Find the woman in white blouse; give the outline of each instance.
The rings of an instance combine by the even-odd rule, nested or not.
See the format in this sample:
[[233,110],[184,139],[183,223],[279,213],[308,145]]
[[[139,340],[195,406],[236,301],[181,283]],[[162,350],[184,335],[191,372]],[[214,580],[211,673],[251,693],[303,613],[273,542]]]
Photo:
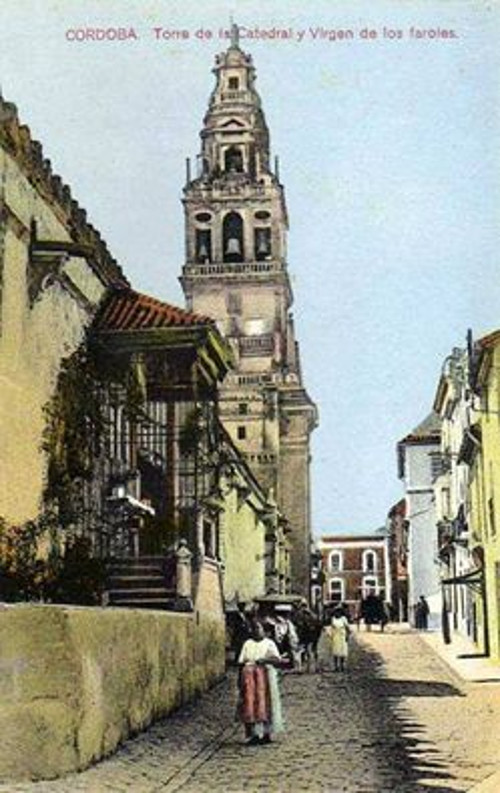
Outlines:
[[283,662],[275,642],[265,634],[262,624],[256,620],[252,627],[252,637],[244,642],[238,661],[240,666],[239,679],[239,693],[238,714],[245,727],[247,743],[252,745],[271,742],[274,734],[283,730],[282,708],[276,667],[281,666]]

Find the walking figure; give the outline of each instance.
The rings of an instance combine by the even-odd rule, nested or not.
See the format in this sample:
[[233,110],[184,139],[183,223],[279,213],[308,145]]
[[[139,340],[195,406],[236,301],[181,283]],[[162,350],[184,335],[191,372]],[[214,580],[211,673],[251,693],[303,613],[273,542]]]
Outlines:
[[348,620],[341,607],[336,607],[333,612],[330,628],[331,646],[334,665],[334,671],[345,671],[348,654],[348,641],[350,633],[350,628]]

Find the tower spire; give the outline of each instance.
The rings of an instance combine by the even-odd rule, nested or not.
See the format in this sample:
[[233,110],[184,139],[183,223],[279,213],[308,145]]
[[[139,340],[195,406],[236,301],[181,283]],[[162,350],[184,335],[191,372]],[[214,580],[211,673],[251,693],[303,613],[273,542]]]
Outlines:
[[231,42],[230,47],[234,49],[239,49],[239,26],[234,22],[231,16],[231,25],[230,34],[231,32],[230,38]]
[[[239,48],[240,30],[231,17],[231,38],[229,47],[215,58],[216,84],[211,94],[201,134],[201,174],[183,188],[186,225],[186,258],[181,281],[189,308],[198,313],[214,316],[235,350],[235,369],[221,387],[219,399],[221,420],[265,491],[273,490],[277,502],[293,529],[291,544],[291,568],[294,586],[308,598],[309,593],[310,529],[309,498],[309,436],[316,424],[316,410],[302,383],[298,351],[290,310],[293,298],[286,258],[286,239],[288,224],[284,187],[280,185],[278,163],[274,174],[271,169],[269,133],[259,97],[254,85],[255,71],[251,55]],[[292,585],[283,579],[276,585],[284,591]]]

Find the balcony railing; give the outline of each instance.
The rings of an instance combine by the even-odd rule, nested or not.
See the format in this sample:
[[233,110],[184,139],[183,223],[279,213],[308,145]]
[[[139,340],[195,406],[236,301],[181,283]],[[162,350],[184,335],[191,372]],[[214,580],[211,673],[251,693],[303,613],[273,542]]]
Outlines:
[[235,101],[239,102],[250,101],[250,95],[248,91],[234,90],[230,90],[221,93],[222,101]]
[[269,355],[273,353],[274,347],[274,338],[272,334],[264,334],[266,335],[254,336],[244,336],[239,338],[239,346],[241,355],[246,356],[254,356]]
[[274,272],[278,273],[284,271],[285,267],[281,262],[271,261],[271,262],[234,263],[214,264],[187,264],[184,268],[184,275],[189,276],[200,276],[217,277],[221,275],[227,276],[256,275],[266,275]]

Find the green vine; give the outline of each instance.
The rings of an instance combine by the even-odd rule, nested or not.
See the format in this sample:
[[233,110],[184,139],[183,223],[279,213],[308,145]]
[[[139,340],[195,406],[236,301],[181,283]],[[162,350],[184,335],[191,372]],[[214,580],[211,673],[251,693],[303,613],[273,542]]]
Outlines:
[[107,406],[118,403],[123,406],[125,414],[132,421],[139,417],[144,400],[144,390],[140,380],[138,367],[133,365],[129,356],[110,356],[86,343],[64,361],[61,368],[55,393],[44,409],[46,423],[42,439],[42,448],[48,457],[47,481],[44,496],[45,504],[56,504],[62,525],[68,525],[77,521],[82,509],[83,483],[91,481],[95,474],[96,462],[102,454],[109,419]]
[[87,538],[77,537],[67,538],[63,547],[58,535],[55,515],[47,512],[35,520],[19,525],[11,525],[4,519],[0,517],[0,599],[8,602],[33,601],[94,605],[100,603],[105,581],[105,566],[100,560],[93,558],[91,544]]

